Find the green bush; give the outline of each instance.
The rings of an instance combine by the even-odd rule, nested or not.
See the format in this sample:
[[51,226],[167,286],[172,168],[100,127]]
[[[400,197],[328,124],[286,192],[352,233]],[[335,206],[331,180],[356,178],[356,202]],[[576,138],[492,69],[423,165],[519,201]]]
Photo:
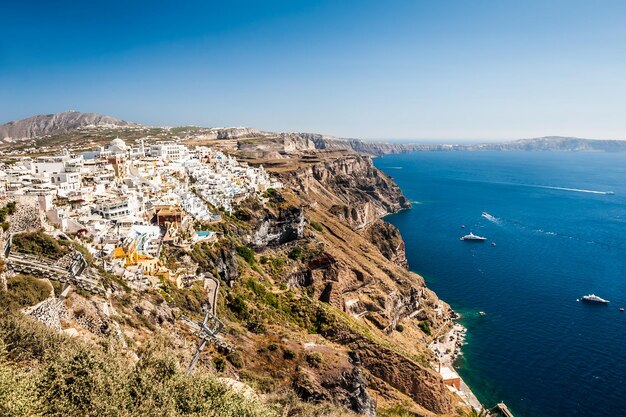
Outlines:
[[400,324],[397,324],[395,329],[399,332],[403,332],[404,330],[404,325]]
[[234,351],[236,352],[229,352],[226,358],[235,368],[240,369],[244,367],[244,361],[242,355],[238,352]]
[[431,335],[431,329],[429,324],[427,321],[423,321],[418,324],[419,327],[425,334],[430,335]]
[[311,221],[310,224],[311,227],[315,230],[319,232],[321,232],[323,231],[323,227],[320,223],[315,221]]
[[251,332],[257,334],[264,334],[267,330],[264,324],[257,320],[253,320],[249,322],[248,322],[246,328]]
[[236,248],[238,255],[242,257],[247,263],[251,265],[255,263],[255,254],[253,250],[246,246],[240,246]]
[[16,310],[35,305],[47,298],[50,294],[52,288],[48,282],[29,275],[16,275],[8,278],[7,283],[7,293],[0,295],[0,307],[5,310]]
[[[87,344],[53,332],[41,324],[22,316],[6,315],[0,317],[0,416],[125,416],[129,417],[158,416],[266,417],[275,416],[277,412],[233,392],[209,374],[198,371],[188,376],[184,368],[180,366],[177,356],[170,346],[168,339],[158,336],[149,341],[137,352],[139,360],[135,363],[123,352],[107,344]],[[28,358],[15,353],[27,350],[41,355],[26,361],[22,370],[20,363]]]
[[288,257],[293,260],[297,260],[301,258],[302,256],[302,250],[300,247],[296,246],[289,252]]
[[288,348],[285,348],[283,352],[283,358],[287,360],[293,360],[296,356],[296,352]]
[[222,372],[225,370],[226,364],[225,360],[221,357],[217,357],[219,358],[215,358],[213,361],[215,368],[218,372]]
[[233,215],[238,219],[242,221],[249,221],[253,218],[250,212],[242,208],[238,208]]
[[249,316],[249,309],[246,302],[244,297],[240,293],[235,296],[231,298],[227,303],[228,308],[236,314],[238,318],[246,320]]

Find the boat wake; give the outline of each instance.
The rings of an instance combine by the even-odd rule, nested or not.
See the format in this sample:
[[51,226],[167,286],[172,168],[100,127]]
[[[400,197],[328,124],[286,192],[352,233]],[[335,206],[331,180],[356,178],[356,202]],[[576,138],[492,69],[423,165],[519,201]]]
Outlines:
[[481,216],[486,219],[494,223],[499,224],[501,223],[500,219],[499,219],[492,215],[486,212],[482,212]]
[[614,193],[615,192],[609,191],[589,190],[585,189],[581,189],[562,187],[552,186],[530,185],[524,185],[524,186],[536,188],[548,189],[566,191],[584,193],[596,194],[605,195],[613,195]]

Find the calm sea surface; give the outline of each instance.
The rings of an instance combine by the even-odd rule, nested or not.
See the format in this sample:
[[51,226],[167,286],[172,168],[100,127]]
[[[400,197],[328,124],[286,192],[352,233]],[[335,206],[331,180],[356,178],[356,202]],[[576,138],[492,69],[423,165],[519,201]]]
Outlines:
[[[463,316],[461,321],[468,329],[468,338],[458,365],[459,372],[481,401],[490,406],[503,400],[518,417],[626,416],[626,313],[619,312],[619,307],[626,307],[626,154],[583,153],[425,152],[402,155],[391,155],[375,159],[375,165],[394,178],[413,204],[413,208],[386,218],[403,232],[411,269],[424,276],[429,286]],[[577,302],[577,298],[590,292],[612,301],[608,306],[589,305]],[[470,231],[488,238],[486,243],[462,242],[459,238]],[[490,220],[480,216],[484,211],[496,218]],[[612,191],[614,195],[594,193]],[[479,317],[479,310],[488,314]]]

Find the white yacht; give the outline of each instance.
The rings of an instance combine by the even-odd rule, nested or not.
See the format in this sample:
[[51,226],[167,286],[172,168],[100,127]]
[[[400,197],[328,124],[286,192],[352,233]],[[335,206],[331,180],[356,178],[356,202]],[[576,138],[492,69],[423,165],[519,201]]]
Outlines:
[[610,302],[594,294],[590,294],[582,297],[581,300],[583,302],[593,303],[600,304],[607,304]]
[[460,240],[465,241],[485,241],[487,238],[480,236],[474,234],[470,232],[471,233],[460,238]]

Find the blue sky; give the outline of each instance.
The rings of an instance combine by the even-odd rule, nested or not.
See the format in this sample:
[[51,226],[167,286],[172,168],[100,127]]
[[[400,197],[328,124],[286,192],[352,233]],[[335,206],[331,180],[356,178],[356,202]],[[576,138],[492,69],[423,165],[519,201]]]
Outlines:
[[446,0],[213,1],[54,1],[2,0],[0,42],[0,123],[37,114],[71,110],[102,113],[151,125],[251,126],[275,131],[308,131],[367,138],[462,139],[508,139],[549,135],[565,135],[599,138],[626,138],[626,1],[526,0],[522,1]]

